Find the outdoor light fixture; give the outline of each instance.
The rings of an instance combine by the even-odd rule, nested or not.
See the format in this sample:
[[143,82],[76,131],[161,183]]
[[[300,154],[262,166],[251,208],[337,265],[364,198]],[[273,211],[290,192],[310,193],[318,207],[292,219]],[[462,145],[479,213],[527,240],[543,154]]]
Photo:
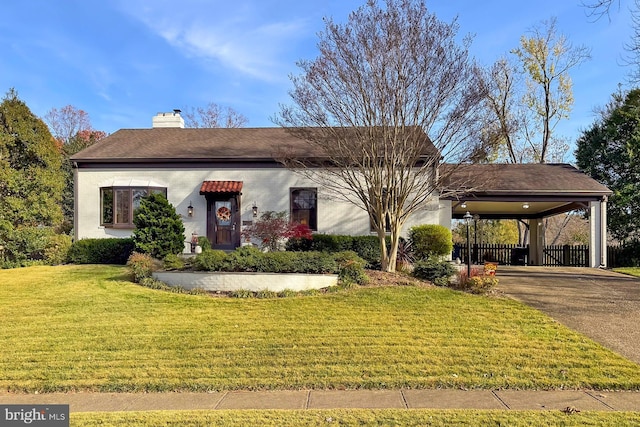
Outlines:
[[255,202],[255,200],[252,207],[252,213],[254,218],[258,216],[258,208]]
[[190,203],[188,207],[187,208],[188,215],[189,217],[193,217],[194,209],[193,205],[192,207],[192,203],[190,200]]
[[523,203],[522,208],[525,209],[529,209],[530,206],[529,203],[525,203],[527,202]]
[[467,207],[466,202],[464,202],[459,206],[464,209]]
[[465,215],[463,217],[466,223],[467,241],[467,278],[471,278],[471,253],[470,230],[470,223],[473,218],[473,216],[467,211]]

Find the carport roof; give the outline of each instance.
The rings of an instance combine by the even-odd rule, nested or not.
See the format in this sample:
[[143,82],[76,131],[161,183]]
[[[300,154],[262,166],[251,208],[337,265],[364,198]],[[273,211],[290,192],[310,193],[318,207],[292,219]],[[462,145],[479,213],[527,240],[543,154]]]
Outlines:
[[453,208],[453,218],[460,218],[468,211],[473,214],[478,214],[484,218],[538,218],[587,207],[589,202],[601,200],[612,193],[609,189],[569,164],[473,164],[471,165],[447,165],[442,169],[444,193],[451,194],[442,198],[454,201]]

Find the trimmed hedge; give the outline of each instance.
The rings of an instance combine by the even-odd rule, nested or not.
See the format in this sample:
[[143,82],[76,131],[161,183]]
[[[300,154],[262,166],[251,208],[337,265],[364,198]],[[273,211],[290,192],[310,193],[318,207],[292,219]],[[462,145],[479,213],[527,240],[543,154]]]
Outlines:
[[[342,235],[314,234],[312,239],[289,239],[286,245],[286,251],[313,251],[333,253],[347,251],[353,251],[361,258],[365,260],[367,268],[379,268],[380,264],[380,250],[378,236],[356,236]],[[391,244],[389,238],[387,238],[387,245]]]
[[354,252],[340,252],[334,253],[313,251],[307,252],[262,252],[254,247],[249,246],[236,249],[229,253],[217,250],[206,250],[196,256],[192,266],[197,270],[210,271],[239,272],[292,273],[321,274],[333,273],[339,275],[341,280],[359,283],[363,283],[366,279],[364,268],[366,261],[357,256]]
[[451,254],[453,247],[452,234],[450,229],[441,225],[435,224],[425,224],[412,227],[409,232],[409,239],[411,240],[416,259],[426,259],[433,256],[437,257]]
[[132,238],[107,238],[101,239],[94,238],[90,239],[82,239],[74,242],[69,251],[69,261],[78,264],[116,264],[125,265],[133,251],[134,247],[134,243]]

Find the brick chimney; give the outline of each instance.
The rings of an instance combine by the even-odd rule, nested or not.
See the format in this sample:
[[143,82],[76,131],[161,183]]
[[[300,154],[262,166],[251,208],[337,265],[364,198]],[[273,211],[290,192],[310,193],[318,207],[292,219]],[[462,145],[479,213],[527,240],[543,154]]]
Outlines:
[[177,109],[174,109],[173,112],[162,113],[162,111],[153,117],[152,124],[152,128],[184,128],[184,120],[180,114],[181,110]]

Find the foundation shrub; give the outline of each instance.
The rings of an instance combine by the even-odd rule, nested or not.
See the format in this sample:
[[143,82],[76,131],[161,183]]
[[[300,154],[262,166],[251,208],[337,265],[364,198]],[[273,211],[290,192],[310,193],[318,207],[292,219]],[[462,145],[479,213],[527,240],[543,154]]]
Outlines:
[[69,251],[68,257],[70,262],[78,264],[114,264],[125,265],[133,251],[134,246],[133,239],[129,238],[106,238],[104,239],[84,239],[73,242]]
[[451,230],[443,226],[435,224],[425,224],[412,227],[409,232],[409,238],[412,243],[413,249],[416,259],[426,259],[432,257],[440,257],[448,255],[452,253],[453,247],[452,235]]
[[135,228],[133,232],[133,239],[135,243],[135,251],[150,254],[153,258],[161,259],[170,254],[178,254],[184,251],[184,226],[181,218],[177,213],[174,206],[170,204],[162,194],[152,193],[141,199],[140,206],[135,210],[133,221]]
[[353,251],[344,251],[333,254],[326,252],[263,252],[253,247],[243,247],[227,254],[223,251],[211,250],[204,251],[196,256],[193,265],[195,270],[210,271],[244,272],[289,273],[322,274],[332,273],[340,275],[340,279],[362,284],[367,280],[364,271],[366,261],[361,258]]
[[244,247],[238,248],[232,252],[228,253],[221,269],[222,271],[241,272],[265,272],[264,263],[264,253],[254,246],[246,246]]
[[163,261],[164,267],[164,269],[171,270],[179,270],[184,268],[185,266],[185,261],[177,255],[173,254],[170,254],[165,257]]
[[204,250],[196,256],[193,262],[193,267],[195,270],[210,271],[221,271],[225,265],[226,261],[227,255],[223,250],[217,250],[210,249]]
[[447,261],[441,261],[435,257],[431,257],[426,259],[418,261],[414,264],[414,269],[412,275],[417,278],[424,280],[427,280],[438,286],[446,286],[449,284],[449,280],[456,272],[456,268]]
[[377,236],[352,236],[344,235],[314,234],[311,239],[300,239],[292,238],[286,243],[286,251],[314,251],[334,253],[344,251],[352,251],[367,262],[366,268],[380,268],[380,249]]

